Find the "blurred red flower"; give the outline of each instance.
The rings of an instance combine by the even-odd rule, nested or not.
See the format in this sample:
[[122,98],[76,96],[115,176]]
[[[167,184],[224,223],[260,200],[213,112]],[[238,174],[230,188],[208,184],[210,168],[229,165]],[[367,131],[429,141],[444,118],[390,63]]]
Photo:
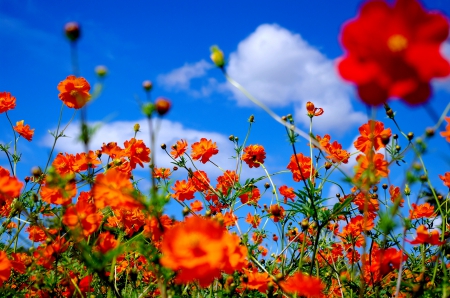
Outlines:
[[0,113],[3,113],[13,109],[16,107],[16,99],[13,95],[12,97],[10,92],[0,92]]
[[449,23],[443,15],[435,12],[426,12],[417,0],[398,0],[392,7],[386,1],[372,0],[362,6],[358,17],[345,24],[342,31],[341,42],[346,51],[345,55],[338,65],[338,71],[344,79],[354,82],[357,86],[359,96],[367,105],[379,105],[384,103],[391,97],[402,99],[409,104],[419,104],[427,101],[431,93],[430,80],[436,77],[444,77],[450,74],[450,64],[440,53],[441,44],[447,39],[449,32]]

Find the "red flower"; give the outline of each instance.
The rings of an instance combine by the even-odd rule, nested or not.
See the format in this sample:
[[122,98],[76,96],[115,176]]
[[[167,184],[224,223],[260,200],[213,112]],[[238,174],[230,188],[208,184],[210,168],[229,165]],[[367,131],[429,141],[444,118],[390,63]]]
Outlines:
[[0,113],[3,113],[13,109],[16,107],[16,99],[13,95],[12,97],[10,92],[0,92]]
[[0,288],[3,284],[3,282],[7,281],[10,277],[11,273],[11,269],[12,265],[10,261],[7,256],[6,252],[2,251],[0,251]]
[[108,231],[104,232],[102,232],[98,237],[97,242],[95,247],[94,245],[94,251],[98,251],[104,254],[111,250],[115,248],[119,245],[119,241],[115,238],[115,236]]
[[266,154],[263,146],[259,145],[249,145],[244,149],[244,153],[241,159],[247,163],[250,168],[254,167],[257,168],[262,164],[264,163],[264,159],[266,158]]
[[69,75],[66,79],[62,81],[58,84],[57,89],[61,92],[58,96],[64,103],[67,107],[71,108],[80,109],[90,100],[91,96],[89,93],[90,89],[90,85],[85,79],[81,77],[77,78],[73,75]]
[[15,125],[14,130],[20,134],[21,136],[29,141],[31,141],[34,133],[34,129],[30,129],[30,126],[27,124],[28,125],[24,125],[24,120],[22,120],[17,122],[16,123],[16,127]]
[[450,74],[450,64],[442,56],[440,52],[441,44],[447,39],[449,31],[449,23],[442,14],[426,12],[417,0],[398,0],[392,7],[384,1],[372,0],[363,5],[357,18],[350,21],[343,27],[341,39],[342,44],[346,51],[346,56],[338,63],[338,70],[343,78],[353,82],[357,85],[360,98],[368,105],[379,105],[385,102],[391,97],[400,98],[409,104],[417,104],[426,102],[431,94],[430,80],[436,77],[444,77]]
[[214,143],[210,140],[208,140],[205,138],[201,138],[200,142],[195,142],[197,143],[192,144],[192,150],[191,155],[192,159],[196,160],[200,160],[201,162],[205,164],[212,156],[217,154],[218,152],[217,146],[215,142]]
[[288,187],[285,185],[284,185],[279,188],[279,190],[280,194],[284,196],[285,200],[285,204],[288,198],[289,199],[290,199],[293,203],[296,196],[295,192],[294,194],[294,189],[292,187]]
[[423,225],[422,225],[417,228],[416,233],[417,231],[417,237],[412,241],[407,241],[413,244],[422,244],[427,243],[433,245],[441,245],[445,244],[445,241],[440,242],[439,237],[439,232],[436,230],[429,232],[427,228]]

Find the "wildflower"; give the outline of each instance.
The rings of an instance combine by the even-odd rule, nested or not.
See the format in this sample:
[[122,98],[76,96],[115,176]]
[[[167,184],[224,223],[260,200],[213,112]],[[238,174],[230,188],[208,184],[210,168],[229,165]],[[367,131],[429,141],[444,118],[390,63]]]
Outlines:
[[367,155],[363,154],[358,155],[356,159],[358,163],[355,167],[356,172],[354,178],[356,181],[361,180],[360,182],[363,184],[375,184],[383,177],[387,177],[389,171],[388,166],[388,162],[384,159],[384,155],[380,153],[373,154],[373,152],[369,152]]
[[[447,123],[446,127],[446,131],[444,131],[440,133],[442,137],[445,137],[447,142],[450,142],[450,117],[445,117],[445,119]],[[1,110],[1,105],[0,108]]]
[[104,254],[111,250],[115,248],[119,245],[119,241],[117,240],[116,240],[115,236],[108,231],[100,233],[100,234],[97,239],[96,245],[95,245],[93,250],[95,251],[99,251],[100,253]]
[[445,183],[443,184],[449,188],[450,188],[450,172],[446,172],[444,176],[440,175],[439,174],[440,179]]
[[274,204],[270,206],[269,210],[270,216],[274,222],[278,222],[279,220],[284,218],[285,214],[285,211],[283,207],[277,204]]
[[195,202],[190,203],[191,210],[195,212],[199,212],[199,211],[203,210],[203,205],[201,201],[197,200],[193,201]]
[[264,163],[264,159],[266,158],[266,154],[263,146],[259,145],[248,145],[243,151],[244,153],[241,158],[250,168],[254,167],[257,168],[262,164]]
[[407,241],[413,244],[422,244],[427,243],[433,245],[441,245],[445,244],[445,241],[440,241],[439,238],[439,233],[436,229],[430,232],[428,230],[424,225],[420,225],[416,230],[417,234],[416,238],[411,241]]
[[224,194],[228,194],[229,191],[232,186],[237,182],[238,182],[239,178],[235,171],[226,170],[223,174],[223,175],[218,177],[217,179],[218,185],[217,183],[216,189]]
[[307,114],[310,118],[313,118],[315,116],[319,116],[323,114],[324,112],[322,108],[316,108],[314,104],[313,103],[308,101],[306,104]]
[[129,140],[131,141],[125,141],[124,144],[125,149],[124,150],[124,154],[129,158],[131,169],[135,169],[137,164],[139,164],[142,168],[144,167],[143,163],[147,163],[150,162],[150,149],[146,146],[142,140],[137,140],[133,138]]
[[78,78],[72,75],[70,75],[64,80],[59,83],[57,87],[60,93],[58,96],[64,103],[67,107],[71,108],[80,109],[90,100],[91,96],[89,93],[90,89],[90,85],[84,78],[80,77]]
[[400,188],[392,185],[389,188],[389,192],[391,201],[394,203],[397,203],[395,202],[399,201],[399,206],[402,207],[403,207],[404,203],[404,200],[401,195]]
[[189,182],[192,183],[192,184],[197,191],[204,191],[209,189],[210,181],[208,177],[207,176],[206,172],[205,172],[201,170],[196,170],[198,171],[193,172],[191,177],[189,178]]
[[181,156],[186,152],[188,144],[186,140],[182,140],[177,141],[177,143],[171,147],[172,149],[171,153],[170,151],[171,156],[175,159]]
[[387,139],[391,137],[392,133],[390,128],[385,129],[383,123],[379,121],[369,120],[366,124],[362,125],[359,129],[360,135],[354,143],[355,148],[360,151],[366,153],[370,151],[374,148],[376,152],[380,149],[386,147],[383,143],[383,139]]
[[155,108],[158,114],[161,116],[165,115],[170,109],[171,105],[170,101],[168,99],[161,97],[155,101]]
[[38,226],[28,226],[26,230],[29,234],[28,238],[34,242],[42,242],[46,240],[47,236],[47,235],[44,230],[43,230]]
[[299,153],[295,155],[291,155],[290,162],[287,167],[292,172],[294,181],[299,182],[299,181],[309,179],[311,175],[312,176],[314,175],[315,171],[314,167],[312,165],[311,158],[305,156],[301,153]]
[[170,175],[171,174],[170,169],[166,168],[154,168],[153,171],[153,177],[161,179],[168,179]]
[[192,199],[196,196],[194,196],[196,190],[193,184],[185,181],[186,180],[178,180],[172,188],[175,192],[172,196],[174,198],[180,201],[183,201]]
[[3,283],[9,279],[11,274],[11,269],[12,265],[10,261],[7,256],[6,252],[2,251],[0,251],[0,288],[3,284]]
[[293,275],[289,277],[285,280],[279,283],[282,289],[286,292],[290,294],[295,294],[300,296],[311,297],[322,297],[322,292],[325,288],[325,286],[319,278],[306,275],[301,272],[298,272]]
[[256,290],[260,292],[265,294],[267,292],[268,284],[273,281],[272,280],[268,274],[269,273],[263,272],[261,273],[254,269],[252,271],[244,269],[245,276],[241,277],[241,286],[245,289],[252,290]]
[[3,113],[13,109],[16,107],[16,99],[13,95],[12,97],[10,92],[0,92],[0,113]]
[[354,82],[358,88],[359,97],[368,105],[379,105],[385,102],[391,97],[400,98],[409,104],[417,104],[426,102],[431,94],[430,80],[436,77],[444,77],[450,74],[450,64],[442,56],[440,49],[441,45],[447,38],[449,30],[449,23],[442,14],[425,11],[417,0],[397,0],[393,6],[383,1],[370,1],[362,6],[358,18],[352,20],[345,25],[342,31],[341,40],[343,46],[346,50],[346,55],[338,65],[338,70],[344,79]]
[[230,234],[227,230],[216,221],[195,216],[187,218],[184,222],[167,231],[164,235],[161,245],[161,251],[162,255],[160,262],[163,266],[175,270],[179,270],[175,280],[176,283],[186,283],[198,281],[201,287],[207,287],[216,278],[221,277],[221,271],[230,274],[237,270],[242,269],[246,263],[245,258],[247,254],[247,248],[239,245],[240,240],[238,236]]
[[199,160],[203,163],[205,164],[212,156],[217,154],[218,152],[217,146],[215,142],[214,143],[210,140],[208,140],[205,138],[201,138],[200,142],[195,142],[197,143],[192,144],[192,149],[191,156],[193,160]]
[[10,172],[6,169],[0,166],[0,202],[3,201],[12,201],[13,198],[19,197],[21,190],[23,186],[23,183],[21,182],[15,177],[10,176]]
[[116,168],[111,168],[104,173],[98,174],[92,189],[92,193],[96,207],[100,209],[104,208],[105,206],[118,207],[130,209],[143,207],[139,200],[139,196],[135,193],[134,188],[127,174],[120,171]]
[[103,143],[103,145],[101,149],[102,154],[106,154],[113,159],[123,157],[125,154],[124,150],[119,146],[118,146],[116,142],[111,142],[107,144]]
[[412,203],[411,206],[412,206],[412,210],[408,211],[410,212],[410,219],[428,218],[432,217],[436,217],[436,214],[434,210],[434,206],[433,206],[428,203],[426,203],[419,205]]
[[84,237],[86,237],[96,232],[100,225],[103,218],[103,214],[97,211],[95,204],[89,202],[90,198],[90,193],[86,192],[81,192],[76,205],[67,208],[62,219],[63,224],[73,231],[82,233]]
[[296,196],[295,192],[294,194],[294,189],[292,187],[288,187],[285,185],[284,185],[279,188],[279,190],[280,194],[284,196],[285,202],[286,204],[287,199],[290,199],[293,203]]
[[250,213],[248,213],[248,214],[245,221],[250,224],[252,225],[252,227],[256,229],[259,225],[261,221],[261,217],[257,214],[253,215]]
[[63,186],[46,183],[41,187],[40,194],[43,201],[49,203],[49,204],[66,205],[70,204],[72,199],[76,195],[77,191],[75,182],[68,182]]
[[253,187],[252,189],[245,193],[239,196],[240,199],[242,204],[248,204],[246,203],[253,204],[251,203],[255,204],[258,202],[261,197],[261,195],[259,190],[257,187]]
[[22,137],[31,142],[34,132],[35,129],[30,129],[30,127],[27,123],[27,125],[24,125],[24,120],[23,120],[16,122],[16,126],[13,127],[15,131],[19,133]]

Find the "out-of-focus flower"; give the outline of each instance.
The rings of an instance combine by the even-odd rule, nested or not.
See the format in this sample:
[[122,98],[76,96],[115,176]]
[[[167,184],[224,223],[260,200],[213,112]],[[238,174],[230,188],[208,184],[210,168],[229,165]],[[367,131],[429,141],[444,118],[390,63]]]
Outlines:
[[225,63],[224,55],[222,51],[216,46],[212,46],[211,49],[211,53],[210,57],[211,59],[217,67],[222,68],[224,67]]
[[57,87],[60,93],[58,96],[64,103],[67,107],[71,108],[80,109],[90,100],[91,96],[89,93],[90,89],[90,85],[84,78],[80,77],[75,77],[74,75],[70,75],[64,80],[59,83]]
[[446,172],[444,176],[440,175],[439,174],[440,179],[445,183],[443,184],[449,188],[450,188],[450,172]]
[[309,276],[300,272],[298,272],[293,275],[289,277],[285,280],[279,283],[282,289],[286,292],[292,294],[296,294],[300,296],[311,297],[322,297],[322,291],[326,288],[319,278]]
[[147,80],[143,82],[142,85],[145,91],[151,91],[151,90],[153,86],[152,82],[148,80]]
[[232,235],[221,225],[216,221],[195,216],[188,218],[183,222],[169,230],[165,233],[161,245],[161,250],[162,256],[160,260],[162,265],[173,270],[179,270],[175,280],[178,283],[186,283],[198,281],[201,287],[207,287],[216,278],[220,277],[222,271],[228,274],[232,273],[236,270],[240,270],[246,265],[247,247],[239,245],[241,239],[236,235]]
[[[450,142],[450,117],[445,117],[446,123],[447,121],[446,130],[440,133],[442,137],[445,137],[447,142]],[[0,108],[1,110],[1,105]]]
[[12,265],[7,256],[6,252],[2,251],[0,251],[0,287],[2,286],[4,282],[8,280],[11,274],[11,269]]
[[411,241],[407,241],[413,244],[422,244],[427,243],[433,245],[441,245],[445,244],[445,241],[440,241],[439,238],[439,233],[436,229],[430,232],[428,230],[424,225],[420,225],[416,230],[417,234],[416,238]]
[[36,129],[30,129],[30,127],[27,123],[27,125],[24,125],[24,120],[23,120],[16,122],[16,126],[14,126],[14,130],[19,133],[22,137],[29,141],[31,141],[34,134],[34,130]]
[[158,114],[161,116],[165,115],[170,109],[171,107],[171,103],[168,99],[161,97],[155,101],[155,108]]
[[409,104],[417,104],[426,102],[431,94],[430,80],[437,77],[444,77],[450,74],[450,63],[445,60],[440,51],[441,45],[448,37],[449,29],[449,24],[446,18],[440,13],[426,11],[417,0],[397,0],[392,6],[385,1],[369,1],[362,6],[358,17],[348,22],[343,28],[341,38],[342,44],[346,51],[345,57],[338,63],[338,70],[343,78],[353,82],[357,85],[359,96],[367,105],[379,105],[386,102],[390,98],[400,98]]
[[80,27],[78,23],[76,22],[67,22],[64,28],[65,34],[68,39],[73,42],[77,40],[80,36]]
[[13,95],[12,97],[10,92],[0,92],[0,113],[3,113],[13,109],[16,107],[16,99]]
[[412,210],[410,210],[410,219],[428,218],[435,217],[436,217],[436,214],[433,206],[428,203],[426,203],[419,205],[412,203],[411,206],[412,206]]

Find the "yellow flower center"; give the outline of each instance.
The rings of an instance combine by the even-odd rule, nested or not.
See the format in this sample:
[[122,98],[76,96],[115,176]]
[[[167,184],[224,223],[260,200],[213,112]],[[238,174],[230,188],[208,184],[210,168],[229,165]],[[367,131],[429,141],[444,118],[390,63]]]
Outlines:
[[387,42],[389,49],[393,52],[399,52],[407,48],[408,44],[408,41],[403,35],[399,34],[395,34],[390,37],[389,38]]

